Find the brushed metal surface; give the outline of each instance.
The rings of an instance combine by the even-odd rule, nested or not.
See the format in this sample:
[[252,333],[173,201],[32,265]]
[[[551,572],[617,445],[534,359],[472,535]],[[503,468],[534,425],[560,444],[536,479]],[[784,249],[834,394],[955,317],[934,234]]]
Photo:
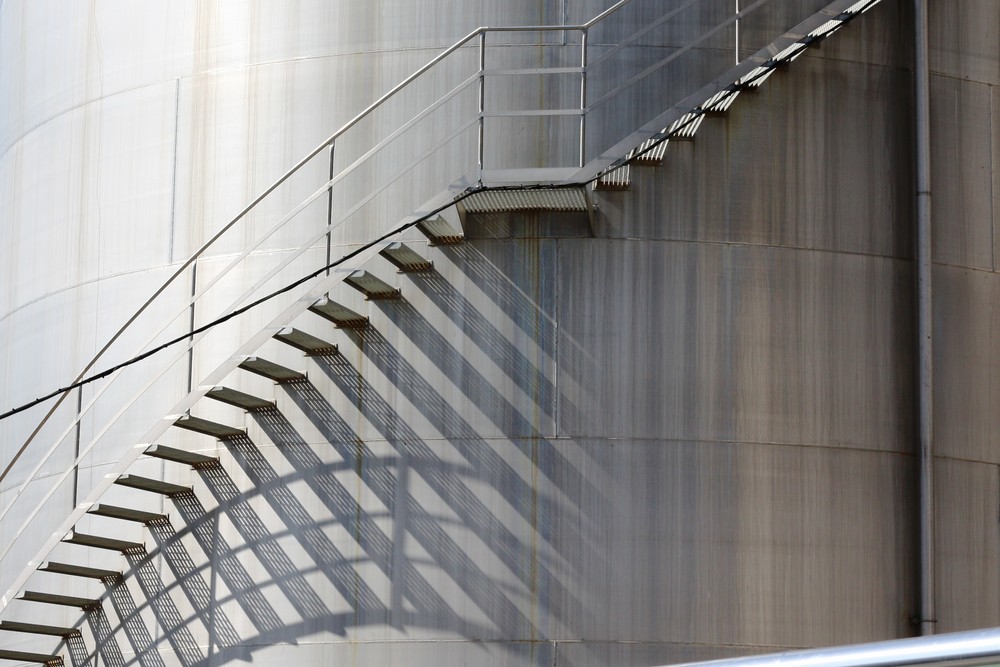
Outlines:
[[1000,377],[995,331],[998,324],[998,301],[1000,297],[1000,276],[993,272],[938,265],[935,269],[936,311],[935,334],[939,341],[936,363],[936,438],[941,456],[994,463],[1000,462],[995,435],[1000,424],[1000,416],[994,408],[997,398],[997,381]]
[[[306,313],[294,326],[340,346],[338,359],[307,359],[271,341],[259,355],[309,376],[288,386],[236,372],[232,387],[277,403],[278,409],[250,416],[231,406],[198,404],[196,415],[247,430],[227,444],[171,428],[162,444],[220,457],[222,466],[207,471],[145,458],[130,472],[195,490],[171,499],[116,486],[102,502],[170,516],[149,529],[92,515],[78,529],[147,543],[153,556],[135,561],[61,543],[53,561],[127,572],[126,583],[110,594],[99,582],[49,572],[37,574],[34,589],[89,599],[103,595],[103,614],[83,624],[84,640],[109,664],[347,663],[354,664],[656,664],[906,636],[914,613],[912,215],[909,15],[903,3],[884,3],[700,128],[694,142],[670,142],[665,167],[634,169],[631,192],[597,194],[596,239],[482,239],[456,246],[426,247],[419,233],[406,241],[435,264],[428,274],[400,275],[379,259],[361,268],[403,291],[399,303],[372,303],[347,288],[330,296],[372,323],[365,331],[347,330]],[[0,409],[30,398],[64,381],[191,250],[321,137],[476,25],[582,21],[607,4],[596,2],[453,3],[100,3],[90,6],[5,0],[0,12]],[[938,377],[940,631],[996,624],[1000,561],[995,514],[1000,498],[996,470],[996,232],[1000,217],[1000,102],[996,3],[984,0],[932,3]],[[323,198],[247,263],[246,273],[207,296],[195,322],[234,300],[251,276],[266,271],[328,220]],[[520,158],[520,145],[576,157],[558,121],[511,120],[511,138],[491,147]],[[665,73],[661,81],[683,90],[733,58],[734,29],[704,45],[691,71]],[[573,98],[568,78],[543,91],[536,78],[529,87],[499,84],[488,99],[511,109]],[[192,359],[196,373],[208,370],[236,333],[259,329],[278,305],[221,328]],[[507,47],[491,46],[492,67],[576,66],[572,42],[503,60]],[[80,490],[99,483],[123,444],[98,448],[78,472]],[[746,50],[789,18],[776,8],[740,25]],[[126,421],[131,426],[186,386],[186,365]],[[57,525],[81,496],[66,484],[37,517],[40,524]],[[72,626],[82,620],[77,610],[23,608],[18,621]],[[342,148],[348,156],[408,111],[405,104],[375,120]],[[199,265],[199,281],[213,277],[247,239],[233,237]],[[73,459],[71,437],[24,500],[41,497],[47,479]],[[29,537],[0,564],[3,578],[36,552]],[[346,251],[371,235],[368,229],[337,232],[331,251]],[[23,436],[31,419],[0,423],[3,444]],[[400,166],[388,158],[356,179],[384,178]],[[714,2],[689,23],[716,22],[728,3]],[[611,113],[590,128],[596,141],[623,119]],[[295,180],[269,214],[310,190]],[[26,471],[20,467],[0,491],[4,506]],[[53,647],[20,637],[9,648],[46,652]],[[116,355],[144,341],[153,328],[143,324]],[[0,543],[10,543],[19,521],[0,522]],[[396,209],[381,201],[371,208],[388,225]],[[458,121],[457,106],[433,120],[445,129]],[[110,413],[80,426],[87,440]],[[186,280],[169,299],[179,303],[192,289]],[[325,163],[306,175],[325,180]],[[272,284],[299,277],[287,269]],[[421,174],[406,189],[433,181]]]
[[1000,625],[1000,582],[995,565],[1000,559],[1000,532],[996,519],[996,500],[1000,495],[1000,479],[995,465],[950,459],[937,460],[935,473],[937,510],[938,590],[938,622],[935,631],[942,633]]

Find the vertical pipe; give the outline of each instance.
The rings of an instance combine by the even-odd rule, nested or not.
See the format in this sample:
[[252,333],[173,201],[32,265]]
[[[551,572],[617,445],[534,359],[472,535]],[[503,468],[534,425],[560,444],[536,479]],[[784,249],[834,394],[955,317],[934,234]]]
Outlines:
[[586,164],[586,119],[587,97],[587,79],[588,51],[588,31],[586,27],[581,30],[581,74],[580,97],[580,106],[581,114],[580,118],[579,145],[579,166],[582,167]]
[[479,182],[482,183],[482,178],[484,167],[484,122],[485,100],[485,72],[486,49],[486,31],[480,32],[479,47],[479,91],[478,110],[479,114],[478,127],[478,149],[477,158],[479,174]]
[[916,238],[918,322],[918,353],[919,375],[918,398],[919,446],[920,614],[919,623],[921,635],[933,635],[936,618],[935,603],[933,437],[933,344],[931,225],[929,82],[927,0],[914,0],[915,86],[915,114],[917,177],[917,194],[916,207],[917,221]]

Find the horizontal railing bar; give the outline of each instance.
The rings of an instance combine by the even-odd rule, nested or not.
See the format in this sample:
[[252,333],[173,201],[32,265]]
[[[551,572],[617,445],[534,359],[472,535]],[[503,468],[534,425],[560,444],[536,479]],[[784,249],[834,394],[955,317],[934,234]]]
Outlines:
[[581,74],[585,68],[578,66],[570,66],[568,67],[536,68],[500,69],[487,69],[482,72],[484,76],[505,76],[528,75],[568,74]]
[[487,33],[498,32],[546,32],[569,31],[581,31],[588,27],[584,24],[567,24],[563,25],[531,25],[509,26],[481,26],[478,31]]
[[585,110],[577,108],[575,109],[553,109],[531,110],[489,111],[485,111],[480,114],[483,117],[532,117],[555,116],[579,116],[584,115]]

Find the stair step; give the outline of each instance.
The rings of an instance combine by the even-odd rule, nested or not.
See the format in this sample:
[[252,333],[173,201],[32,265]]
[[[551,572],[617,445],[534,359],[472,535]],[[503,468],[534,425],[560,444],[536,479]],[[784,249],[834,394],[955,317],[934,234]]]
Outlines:
[[703,122],[706,115],[724,112],[731,105],[742,88],[741,84],[735,83],[711,96],[702,106],[687,113],[631,151],[626,157],[627,162],[618,168],[610,170],[598,179],[594,190],[605,191],[615,191],[628,190],[631,184],[630,173],[631,166],[659,166],[663,161],[669,141],[693,141],[695,133]]
[[740,93],[741,89],[740,85],[733,83],[713,95],[700,106],[705,113],[723,113],[729,109]]
[[0,649],[0,659],[13,661],[24,662],[55,666],[64,664],[62,657],[57,655],[51,655],[28,652]]
[[369,325],[368,318],[361,315],[350,309],[327,298],[323,298],[312,305],[309,310],[332,322],[339,328],[363,328]]
[[420,255],[409,247],[401,242],[395,242],[388,245],[380,251],[380,255],[391,263],[402,273],[419,272],[423,272],[433,270],[433,263]]
[[154,444],[145,450],[144,454],[153,457],[177,463],[189,465],[195,469],[207,467],[211,467],[219,463],[219,458],[162,445]]
[[279,384],[303,381],[306,379],[306,375],[259,357],[247,357],[239,366],[240,369],[268,378]]
[[73,531],[69,537],[62,539],[65,543],[120,552],[122,553],[138,551],[145,551],[145,545],[141,542],[134,542],[101,536],[81,533]]
[[168,496],[168,497],[182,493],[192,491],[191,487],[174,484],[154,479],[128,474],[118,478],[114,483],[118,485]]
[[80,634],[80,630],[70,627],[62,627],[12,621],[0,621],[0,631],[6,631],[60,637],[67,637]]
[[109,505],[99,504],[89,510],[88,513],[97,516],[135,522],[144,524],[148,524],[156,522],[165,521],[167,516],[163,514]]
[[75,607],[83,609],[100,606],[100,600],[55,594],[32,591],[25,591],[17,598],[26,601],[63,606]]
[[428,239],[432,245],[451,245],[460,243],[465,239],[461,232],[455,229],[440,216],[417,223],[417,227]]
[[485,190],[474,193],[461,202],[465,211],[470,214],[495,213],[526,210],[539,211],[574,212],[589,212],[585,189],[581,187],[561,187],[557,188],[519,189],[503,189]]
[[363,293],[368,300],[383,300],[396,299],[401,296],[401,291],[393,287],[367,271],[361,270],[352,272],[345,280],[345,283]]
[[221,386],[210,389],[206,396],[211,399],[246,410],[251,412],[275,407],[275,403],[237,390]]
[[222,440],[230,439],[245,436],[245,431],[241,429],[188,415],[189,416],[181,416],[174,422],[174,426],[213,437]]
[[325,356],[337,354],[338,349],[337,345],[326,341],[307,333],[291,327],[285,327],[273,336],[275,339],[301,351],[308,356]]
[[39,571],[52,572],[50,573],[100,580],[105,580],[111,578],[118,578],[122,576],[120,571],[101,569],[51,561],[39,568]]
[[625,191],[630,189],[631,182],[630,175],[630,164],[626,164],[621,167],[609,171],[601,176],[595,184],[595,191]]
[[704,115],[696,111],[692,111],[685,114],[672,123],[666,131],[672,140],[682,140],[686,139],[690,140],[694,138],[696,132],[701,125],[704,119]]

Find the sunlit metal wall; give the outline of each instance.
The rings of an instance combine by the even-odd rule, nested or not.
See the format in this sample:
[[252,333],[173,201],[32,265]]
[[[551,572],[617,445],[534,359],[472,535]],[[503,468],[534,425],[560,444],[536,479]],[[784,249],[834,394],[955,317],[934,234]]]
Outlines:
[[[910,15],[904,2],[887,1],[736,103],[727,116],[706,119],[694,142],[671,142],[665,167],[634,169],[631,191],[594,194],[594,238],[503,238],[422,250],[436,263],[430,276],[399,276],[384,266],[371,269],[403,290],[403,303],[384,304],[337,296],[372,319],[363,335],[297,323],[341,346],[335,360],[303,360],[273,346],[261,351],[309,373],[309,384],[289,390],[244,378],[239,386],[277,401],[278,413],[261,418],[218,407],[197,412],[248,428],[249,441],[227,446],[193,435],[171,435],[168,444],[219,454],[223,469],[201,474],[148,464],[140,472],[194,485],[196,497],[155,505],[147,497],[117,488],[114,502],[170,513],[170,525],[150,529],[95,522],[87,528],[145,540],[152,558],[132,560],[66,547],[57,556],[126,571],[128,578],[83,625],[88,648],[107,662],[181,665],[296,662],[371,664],[652,664],[907,636],[915,613],[913,206]],[[63,382],[199,242],[328,133],[434,54],[478,25],[580,21],[602,9],[597,2],[445,3],[66,3],[4,1],[0,7],[0,408],[18,404]],[[938,626],[941,631],[1000,625],[997,421],[996,269],[1000,148],[1000,7],[988,0],[931,3],[938,463]],[[22,619],[73,624],[81,614],[19,602]],[[79,595],[102,595],[102,585],[42,576],[34,586]],[[775,10],[740,26],[747,44],[782,21]],[[22,440],[38,410],[2,425],[3,444]],[[0,646],[45,651],[52,643],[5,633]],[[706,47],[705,58],[733,58],[734,34]],[[71,491],[51,500],[44,513],[63,516],[76,500]],[[105,469],[81,470],[83,487]],[[16,522],[0,526],[5,541]]]

